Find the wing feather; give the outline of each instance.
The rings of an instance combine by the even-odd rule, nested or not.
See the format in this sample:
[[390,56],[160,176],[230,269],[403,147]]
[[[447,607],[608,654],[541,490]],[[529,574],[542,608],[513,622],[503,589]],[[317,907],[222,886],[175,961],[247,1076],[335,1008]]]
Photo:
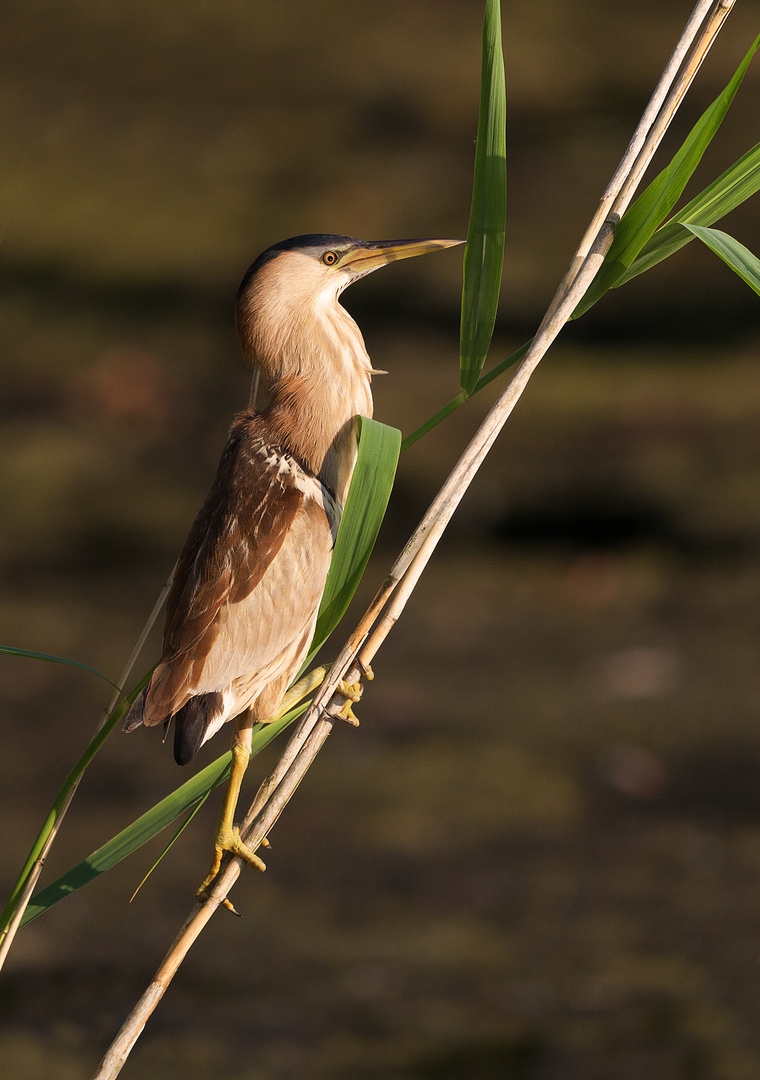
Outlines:
[[[167,603],[162,656],[145,701],[142,721],[151,726],[171,716],[195,694],[221,690],[235,679],[259,667],[275,664],[279,653],[301,637],[316,613],[330,559],[332,540],[327,512],[314,496],[322,486],[282,452],[267,443],[265,426],[258,415],[248,411],[234,421],[213,485],[182,550]],[[287,596],[291,611],[282,612],[283,595]]]
[[300,666],[302,652],[308,650],[332,552],[332,541],[328,521],[323,509],[307,497],[294,519],[285,542],[254,590],[241,602],[224,606],[220,611],[216,626],[217,636],[199,677],[198,688],[204,692],[219,690],[245,675],[255,675],[257,684],[263,685],[291,668]]

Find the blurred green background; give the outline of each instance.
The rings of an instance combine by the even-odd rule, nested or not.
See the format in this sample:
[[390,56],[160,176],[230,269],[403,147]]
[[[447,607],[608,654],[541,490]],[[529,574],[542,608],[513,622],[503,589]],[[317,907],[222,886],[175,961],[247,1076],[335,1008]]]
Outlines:
[[[246,874],[234,893],[243,920],[218,915],[192,952],[130,1059],[125,1078],[404,1080],[748,1079],[760,1076],[760,672],[760,309],[756,296],[695,242],[671,260],[603,301],[565,334],[535,376],[375,668],[356,730],[337,731],[274,832],[267,875]],[[6,0],[0,20],[0,335],[1,641],[78,658],[117,677],[211,480],[231,415],[247,401],[249,375],[240,361],[233,326],[233,296],[246,265],[268,244],[299,232],[334,231],[372,239],[466,233],[478,98],[482,4],[473,0],[289,3]],[[532,333],[689,13],[689,2],[561,0],[529,5],[503,3],[508,96],[509,212],[503,298],[493,362]],[[211,801],[130,907],[126,902],[162,845],[142,852],[20,933],[0,985],[0,1069],[8,1078],[88,1076],[174,936],[207,864],[217,800]],[[346,294],[377,367],[376,416],[408,432],[455,393],[461,254],[455,251],[385,269]],[[87,742],[108,695],[99,681],[57,666],[0,657],[2,811],[0,885],[6,894],[62,779]],[[157,733],[115,734],[86,777],[44,874],[50,882],[184,779]],[[389,515],[354,614],[370,595],[497,392],[491,387],[403,457]],[[675,124],[661,162],[728,79],[757,31],[758,4],[740,0]],[[694,182],[698,191],[758,139],[759,68],[753,68]],[[760,252],[757,202],[720,225]],[[226,747],[223,735],[203,751],[202,765]],[[250,789],[274,758],[253,764]],[[156,633],[139,669],[157,655]]]

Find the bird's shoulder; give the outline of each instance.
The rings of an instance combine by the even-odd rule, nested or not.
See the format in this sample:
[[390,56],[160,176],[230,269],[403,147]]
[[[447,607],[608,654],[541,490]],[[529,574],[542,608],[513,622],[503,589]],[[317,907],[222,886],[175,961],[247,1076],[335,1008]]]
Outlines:
[[[240,493],[248,501],[251,494],[260,490],[273,495],[281,490],[295,490],[322,503],[332,503],[334,494],[326,487],[322,478],[318,476],[290,450],[281,436],[280,427],[271,422],[267,415],[249,409],[237,415],[233,421],[221,459],[214,487],[220,484],[228,501]],[[326,510],[330,513],[330,506],[326,504]]]

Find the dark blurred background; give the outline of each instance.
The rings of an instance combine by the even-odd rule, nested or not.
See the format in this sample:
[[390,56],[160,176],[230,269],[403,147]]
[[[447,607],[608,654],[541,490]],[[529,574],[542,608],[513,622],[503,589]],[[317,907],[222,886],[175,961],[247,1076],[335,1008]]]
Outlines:
[[[760,700],[760,304],[722,264],[696,244],[606,299],[561,336],[500,438],[394,634],[378,657],[357,730],[337,730],[275,831],[267,875],[245,874],[234,895],[242,920],[219,914],[190,955],[124,1071],[129,1078],[403,1080],[754,1078],[760,1075]],[[268,244],[299,232],[334,231],[372,239],[466,233],[478,96],[482,5],[478,0],[313,2],[5,0],[0,31],[0,163],[2,589],[0,640],[89,662],[117,678],[211,480],[231,414],[246,403],[250,376],[238,358],[232,298],[246,265]],[[503,300],[492,363],[532,334],[689,13],[689,0],[503,4],[509,106],[509,212]],[[217,799],[211,800],[130,907],[127,900],[163,845],[156,843],[20,932],[1,984],[0,1069],[9,1078],[88,1076],[182,922],[209,856]],[[346,294],[377,367],[376,416],[408,432],[455,393],[461,254],[455,251],[385,269]],[[2,893],[7,893],[59,785],[89,739],[109,693],[96,679],[58,666],[0,657]],[[156,732],[113,736],[86,777],[44,874],[50,882],[184,780]],[[494,386],[406,454],[357,615],[496,394]],[[740,0],[676,122],[661,164],[727,80],[758,30],[758,4]],[[695,194],[757,140],[759,68],[753,68],[690,190]],[[757,202],[733,214],[724,227],[760,252]],[[222,736],[203,752],[203,765],[226,747]],[[252,765],[251,790],[273,758]],[[156,633],[138,668],[156,657]]]

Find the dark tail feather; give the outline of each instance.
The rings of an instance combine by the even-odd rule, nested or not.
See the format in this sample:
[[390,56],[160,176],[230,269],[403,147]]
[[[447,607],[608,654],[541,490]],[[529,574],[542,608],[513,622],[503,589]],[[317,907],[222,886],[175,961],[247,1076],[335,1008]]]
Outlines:
[[122,730],[128,733],[134,730],[143,723],[143,719],[144,709],[148,687],[146,686],[140,693],[131,707],[124,720],[122,726]]
[[207,728],[221,712],[223,707],[223,694],[216,692],[193,696],[173,717],[175,725],[174,746],[175,761],[181,766],[189,763],[198,751],[203,741]]

